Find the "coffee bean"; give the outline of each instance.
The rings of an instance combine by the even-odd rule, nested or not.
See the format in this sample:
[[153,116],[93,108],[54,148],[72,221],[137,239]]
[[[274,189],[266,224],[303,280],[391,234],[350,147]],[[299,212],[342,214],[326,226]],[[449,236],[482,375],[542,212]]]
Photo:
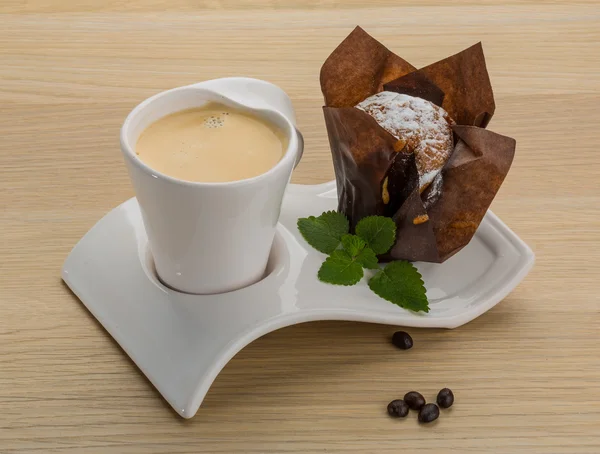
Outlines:
[[445,389],[440,390],[437,396],[437,404],[442,408],[448,408],[452,406],[454,402],[454,396],[452,391],[448,388],[443,388]]
[[404,396],[404,400],[410,409],[415,410],[420,410],[424,406],[426,402],[424,398],[420,393],[414,391],[410,391]]
[[401,399],[397,399],[390,402],[387,407],[388,414],[393,417],[404,417],[408,415],[409,409],[408,405]]
[[393,334],[392,343],[398,348],[403,350],[407,350],[413,347],[413,341],[410,335],[403,331],[398,331]]
[[419,412],[418,418],[419,422],[424,423],[428,423],[433,421],[438,418],[440,413],[437,404],[430,403],[423,406]]

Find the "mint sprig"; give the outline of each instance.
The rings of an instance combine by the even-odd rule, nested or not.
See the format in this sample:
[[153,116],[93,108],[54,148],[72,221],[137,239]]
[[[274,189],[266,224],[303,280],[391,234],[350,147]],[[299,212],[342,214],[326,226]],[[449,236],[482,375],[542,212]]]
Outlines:
[[390,263],[384,268],[379,271],[370,279],[368,284],[372,291],[381,297],[399,306],[416,312],[420,311],[429,312],[429,307],[425,289],[421,274],[418,271],[410,262],[404,261],[396,261]]
[[323,263],[318,272],[318,277],[321,281],[337,285],[342,285],[349,286],[357,284],[363,276],[363,267],[347,251],[343,250],[335,250]]
[[310,245],[317,250],[326,254],[331,254],[339,246],[342,236],[349,232],[349,223],[347,218],[342,214],[335,211],[329,211],[323,213],[317,217],[311,216],[307,218],[300,218],[298,221],[298,227],[301,234]]
[[381,216],[369,216],[360,220],[356,226],[356,235],[364,239],[367,244],[376,254],[380,255],[386,253],[394,244],[396,232],[396,226],[392,219]]
[[379,266],[377,256],[388,252],[395,242],[396,226],[392,219],[381,216],[369,216],[364,218],[357,224],[354,235],[349,234],[349,223],[344,214],[334,211],[328,211],[317,217],[300,218],[297,223],[300,233],[310,245],[321,252],[329,255],[318,270],[318,278],[323,282],[338,285],[351,286],[359,282],[364,275],[364,269],[378,270],[370,279],[368,284],[372,291],[382,298],[408,310],[429,312],[429,307],[421,274],[409,261],[397,261],[389,263],[384,267]]
[[367,247],[367,243],[361,238],[355,235],[346,234],[342,236],[341,243],[344,250],[348,252],[355,260],[358,263],[364,268],[371,269],[379,269],[377,256],[371,248]]

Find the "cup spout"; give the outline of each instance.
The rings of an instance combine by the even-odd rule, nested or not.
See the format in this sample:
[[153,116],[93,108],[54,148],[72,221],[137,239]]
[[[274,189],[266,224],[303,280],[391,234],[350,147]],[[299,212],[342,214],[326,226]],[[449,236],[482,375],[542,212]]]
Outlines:
[[198,83],[192,86],[211,91],[236,103],[255,109],[264,109],[273,110],[279,113],[295,126],[296,122],[295,113],[290,99],[286,93],[280,88],[272,83],[257,79],[241,77],[229,77],[210,80]]

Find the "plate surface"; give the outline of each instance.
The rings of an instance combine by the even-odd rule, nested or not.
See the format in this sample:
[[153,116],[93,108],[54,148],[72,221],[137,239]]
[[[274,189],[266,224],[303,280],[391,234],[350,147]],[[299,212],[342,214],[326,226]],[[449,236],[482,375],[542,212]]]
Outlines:
[[427,287],[431,311],[427,314],[417,314],[398,307],[379,298],[371,292],[364,279],[355,287],[340,287],[321,283],[316,279],[317,271],[325,256],[311,248],[300,235],[296,227],[297,218],[337,208],[335,181],[319,185],[290,185],[284,199],[280,220],[266,276],[262,281],[241,290],[219,295],[193,295],[180,293],[165,287],[156,277],[136,199],[131,199],[108,213],[76,245],[66,260],[62,272],[63,279],[89,310],[115,339],[164,397],[182,417],[189,418],[195,414],[214,379],[230,359],[250,342],[271,331],[298,323],[321,320],[348,320],[417,327],[454,328],[469,322],[494,306],[515,288],[533,266],[534,255],[530,248],[492,213],[488,212],[470,244],[443,264],[417,263]]

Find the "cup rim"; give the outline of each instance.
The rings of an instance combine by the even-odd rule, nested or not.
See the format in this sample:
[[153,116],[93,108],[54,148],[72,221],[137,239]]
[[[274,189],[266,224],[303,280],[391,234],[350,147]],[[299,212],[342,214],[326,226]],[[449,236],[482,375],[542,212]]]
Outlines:
[[154,178],[185,186],[209,188],[243,186],[259,182],[268,178],[284,167],[296,160],[296,153],[293,152],[299,147],[299,133],[293,123],[277,110],[273,109],[250,107],[225,97],[227,105],[245,111],[250,111],[265,115],[276,115],[286,126],[286,134],[288,138],[288,145],[282,157],[275,165],[265,172],[256,176],[239,180],[220,182],[199,182],[180,179],[166,174],[151,167],[137,156],[127,138],[127,134],[134,118],[150,104],[159,98],[171,95],[178,91],[192,90],[203,92],[210,96],[219,96],[214,91],[195,85],[186,85],[159,92],[141,102],[130,111],[120,129],[120,142],[123,153],[133,164]]

